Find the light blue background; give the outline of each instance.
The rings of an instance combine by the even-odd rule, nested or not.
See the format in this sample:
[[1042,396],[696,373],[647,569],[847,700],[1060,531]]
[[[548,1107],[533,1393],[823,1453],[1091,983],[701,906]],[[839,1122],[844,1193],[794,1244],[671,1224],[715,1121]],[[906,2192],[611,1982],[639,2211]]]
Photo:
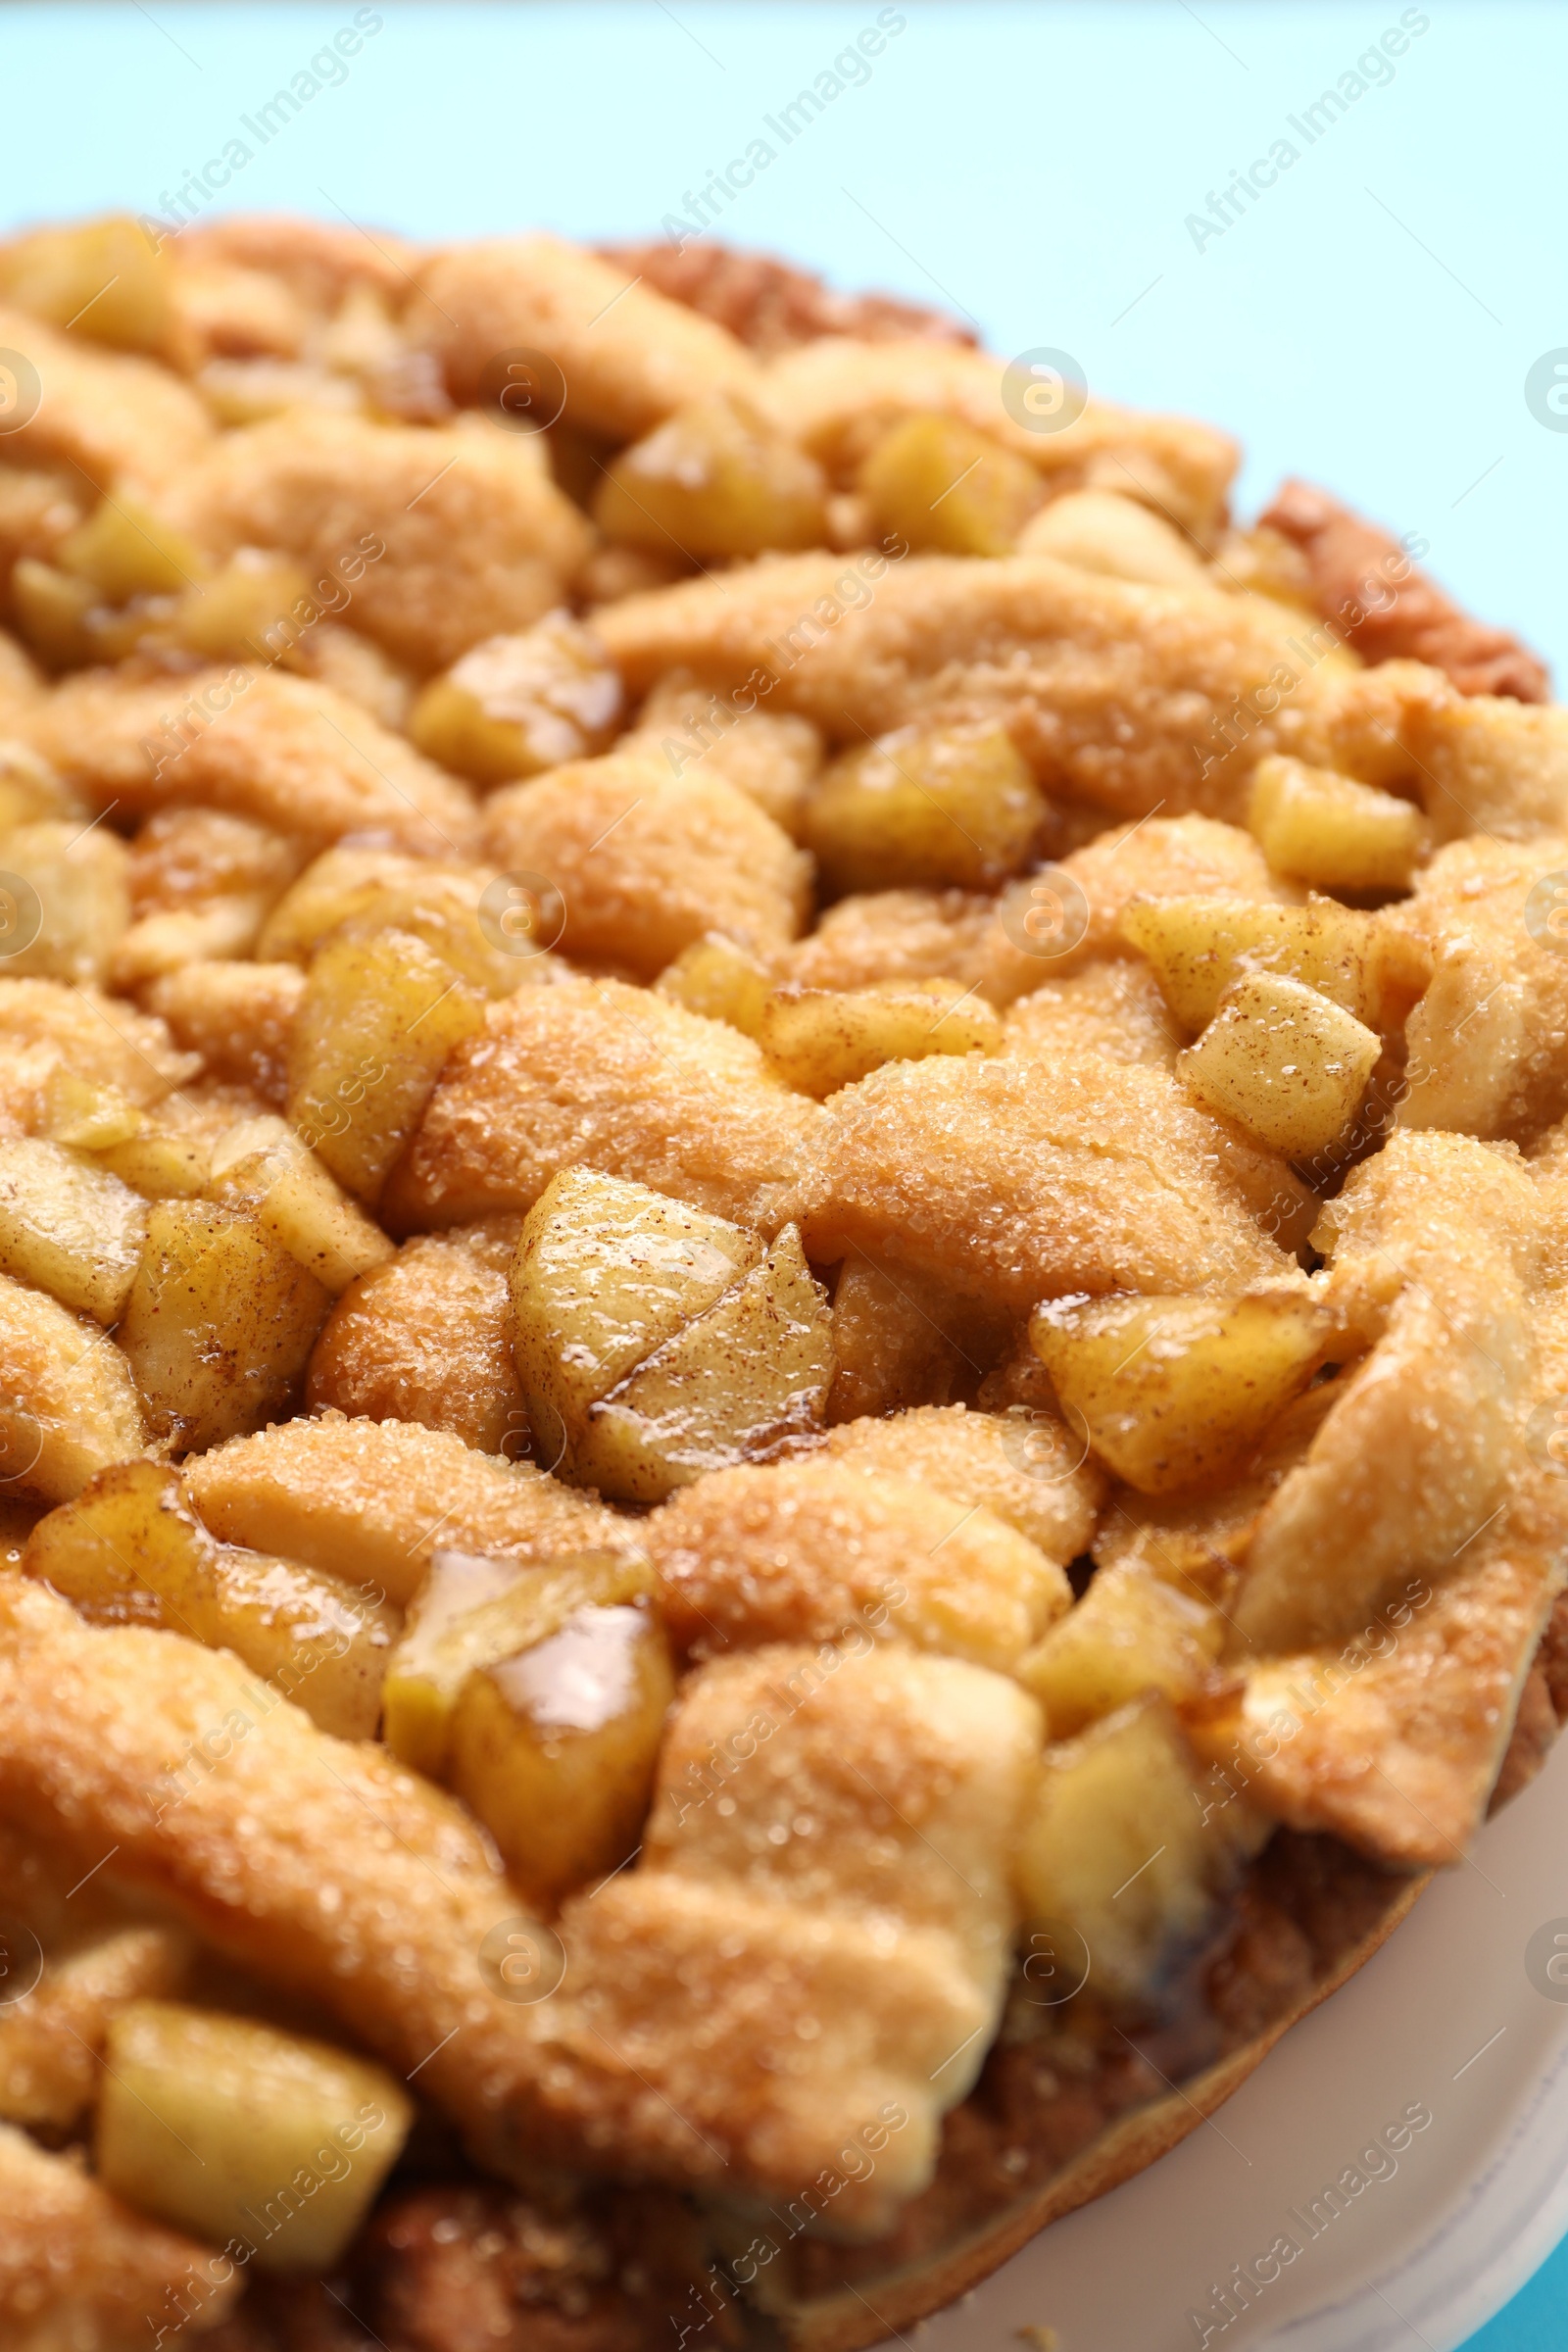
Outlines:
[[[1288,470],[1320,481],[1394,528],[1431,541],[1430,567],[1477,612],[1521,630],[1568,682],[1568,620],[1558,545],[1568,514],[1568,437],[1534,420],[1522,391],[1532,362],[1568,342],[1561,172],[1568,12],[1547,6],[1433,4],[1389,85],[1371,88],[1311,147],[1285,126],[1405,14],[1397,0],[1320,5],[925,6],[902,0],[906,21],[862,86],[848,89],[734,201],[720,232],[818,267],[844,287],[879,286],[970,312],[998,351],[1052,344],[1077,356],[1097,393],[1219,420],[1247,443],[1240,503],[1254,512]],[[828,6],[395,6],[381,0],[382,29],[236,177],[224,200],[251,209],[293,207],[434,237],[537,223],[584,237],[650,234],[877,17],[879,0]],[[131,4],[0,8],[0,210],[6,223],[120,206],[155,210],[354,15],[356,2],[256,8]],[[1471,2352],[1560,2352],[1568,2333],[1568,2248]],[[1303,151],[1255,208],[1199,251],[1185,220],[1281,135]]]

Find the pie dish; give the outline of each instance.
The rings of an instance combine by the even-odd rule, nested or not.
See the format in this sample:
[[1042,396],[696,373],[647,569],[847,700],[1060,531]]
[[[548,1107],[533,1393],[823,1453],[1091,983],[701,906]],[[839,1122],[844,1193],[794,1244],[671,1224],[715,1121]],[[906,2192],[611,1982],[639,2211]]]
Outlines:
[[950,2303],[1049,2224],[1154,2163],[1369,1957],[1545,1756],[1567,1709],[1568,723],[1528,649],[1461,612],[1396,542],[1302,482],[1239,525],[1224,434],[1092,399],[1065,353],[990,358],[948,321],[718,248],[588,250],[537,235],[434,249],[286,219],[43,228],[0,250],[0,2335],[20,2352],[103,2352],[188,2336],[222,2352],[626,2352],[665,2342],[854,2352]]

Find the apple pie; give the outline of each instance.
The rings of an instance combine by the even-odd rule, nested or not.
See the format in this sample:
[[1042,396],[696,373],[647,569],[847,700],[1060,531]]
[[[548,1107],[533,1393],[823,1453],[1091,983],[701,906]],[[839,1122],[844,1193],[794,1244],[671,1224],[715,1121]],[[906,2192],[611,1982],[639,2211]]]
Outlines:
[[1367,1958],[1548,1752],[1568,1695],[1568,723],[1529,649],[1462,612],[1396,540],[1301,481],[1239,522],[1224,433],[1092,398],[1060,353],[994,359],[946,318],[713,247],[591,250],[536,235],[433,247],[288,219],[41,227],[0,247],[0,2326],[7,2351],[633,2352],[645,2345],[854,2352],[949,2302],[1053,2220],[1154,2162]]

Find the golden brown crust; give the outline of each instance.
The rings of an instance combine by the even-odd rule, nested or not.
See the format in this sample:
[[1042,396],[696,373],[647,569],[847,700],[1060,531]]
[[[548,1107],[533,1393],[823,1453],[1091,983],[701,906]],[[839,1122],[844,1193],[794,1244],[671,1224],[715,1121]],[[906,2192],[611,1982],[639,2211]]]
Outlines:
[[473,841],[475,805],[466,788],[355,705],[323,686],[269,670],[239,667],[135,680],[97,670],[67,679],[31,721],[32,738],[63,774],[98,799],[140,813],[199,802],[323,845],[351,831],[374,831],[420,855],[464,854]]
[[895,1416],[855,1420],[834,1429],[826,1442],[827,1456],[873,1475],[908,1480],[937,1489],[966,1506],[984,1506],[1063,1566],[1088,1547],[1107,1482],[1060,1418],[1040,1414],[1022,1430],[1004,1416],[970,1411],[960,1405],[909,1409]]
[[308,1373],[306,1402],[311,1413],[332,1408],[376,1422],[395,1420],[450,1432],[483,1454],[525,1455],[531,1443],[523,1397],[512,1360],[507,1271],[466,1246],[460,1235],[410,1241],[396,1259],[362,1276],[340,1297],[316,1345]]
[[199,264],[229,264],[283,281],[307,307],[322,311],[332,310],[351,286],[364,281],[397,302],[407,297],[412,285],[411,270],[422,249],[378,225],[374,232],[296,216],[236,214],[190,225],[180,232],[178,256]]
[[[1506,633],[1480,628],[1355,516],[1294,485],[1213,564],[1236,454],[1222,434],[1093,405],[1059,434],[1008,414],[1001,362],[918,311],[845,302],[762,259],[666,246],[597,256],[550,237],[439,250],[278,220],[194,228],[130,335],[170,365],[123,359],[0,313],[47,397],[0,467],[0,559],[18,623],[52,668],[121,661],[49,688],[0,637],[0,824],[148,818],[130,860],[135,921],[122,908],[81,966],[145,1002],[0,981],[0,1136],[120,1131],[139,1104],[194,1144],[282,1099],[309,941],[255,963],[267,912],[300,858],[348,833],[398,844],[452,883],[469,927],[485,846],[505,867],[539,866],[568,909],[556,955],[438,1077],[385,1196],[397,1231],[421,1233],[334,1311],[312,1379],[317,1415],[216,1447],[187,1481],[219,1534],[410,1599],[443,1545],[526,1561],[584,1546],[655,1553],[668,1627],[686,1650],[658,1803],[635,1867],[570,1898],[560,1999],[509,2002],[477,1962],[518,1903],[470,1817],[369,1744],[332,1742],[223,1655],[173,1636],[93,1633],[41,1590],[0,1573],[0,1902],[48,1924],[45,1977],[24,2011],[0,2015],[0,2109],[50,2135],[74,2129],[106,2019],[126,1993],[174,1984],[185,1927],[257,1975],[247,1998],[321,2003],[541,2202],[451,2194],[360,2268],[396,2352],[631,2352],[670,2312],[607,2269],[625,2210],[674,2215],[653,2183],[797,2200],[864,2110],[901,2118],[784,2259],[753,2278],[785,2340],[824,2351],[899,2327],[968,2284],[1044,2221],[1152,2161],[1377,1943],[1414,1885],[1390,1885],[1365,1853],[1411,1868],[1450,1860],[1541,1763],[1568,1696],[1554,1411],[1568,1359],[1567,1016],[1531,893],[1568,864],[1568,713],[1544,705],[1545,673]],[[1323,1205],[1240,1129],[1193,1108],[1152,974],[1120,922],[1131,897],[1297,901],[1242,828],[1257,758],[1268,751],[1421,800],[1435,856],[1378,936],[1413,1000],[1391,1004],[1378,1088],[1398,1093],[1401,1123],[1313,1227],[1334,1374],[1220,1494],[1103,1497],[1098,1472],[1071,1469],[1049,1380],[1022,1343],[1041,1293],[1258,1284],[1308,1295],[1287,1252]],[[519,1215],[560,1168],[586,1164],[771,1232],[802,1216],[844,1344],[827,1420],[808,1457],[710,1476],[638,1520],[502,1457],[522,1438],[505,1273]],[[1183,1706],[1199,1756],[1282,1830],[1124,2042],[1096,2002],[1033,2024],[1014,1996],[997,2032],[1015,1905],[1006,1890],[1010,1814],[1041,1769],[1035,1708],[1011,1671],[1087,1580],[1165,1577],[1229,1614],[1239,1638]],[[1066,870],[844,900],[807,940],[808,864],[797,848],[824,753],[895,726],[1004,724],[1053,799],[1035,845]],[[717,394],[826,470],[825,546],[671,584],[679,568],[599,541],[584,517],[607,446]],[[409,748],[416,680],[548,606],[612,602],[602,628],[641,721],[598,758],[503,791],[485,808]],[[822,1108],[792,1094],[737,1026],[698,1018],[647,983],[706,929],[739,939],[771,976],[843,987],[934,976],[1008,1013],[1000,1052],[887,1067]],[[141,1411],[114,1335],[83,1327],[19,1244],[0,1301],[37,1433],[32,1500],[0,1512],[0,1567],[42,1497],[141,1446]],[[982,436],[1039,501],[1011,558],[914,555],[871,537],[863,460],[905,418]],[[199,630],[107,512],[74,543],[98,490],[178,524],[178,571],[246,547],[308,563],[330,617],[278,664],[190,673]],[[318,2281],[252,2299],[224,2352],[366,2352]],[[543,348],[564,379],[560,434],[507,436],[493,368],[517,346]],[[46,1855],[109,1908],[65,1936]],[[1070,906],[1075,935],[1040,955],[1031,907]],[[539,2165],[619,2177],[583,2201]],[[153,1134],[146,1184],[191,1175]],[[564,2213],[600,2217],[535,2263]],[[88,850],[113,867],[127,854],[100,820]]]
[[[1439,1592],[1397,1603],[1396,1623],[1414,1605],[1414,1624],[1391,1636],[1385,1619],[1374,1621],[1367,1643],[1271,1660],[1251,1677],[1237,1723],[1205,1727],[1204,1745],[1278,1816],[1304,1830],[1335,1832],[1372,1853],[1414,1869],[1451,1864],[1466,1850],[1487,1810],[1512,1735],[1526,1679],[1552,1598],[1563,1530],[1554,1524],[1549,1556],[1520,1534],[1521,1510],[1512,1507],[1497,1538],[1476,1547],[1481,1556]],[[1382,1660],[1375,1651],[1392,1639],[1393,1646]]]
[[107,351],[56,331],[26,313],[0,307],[0,344],[26,357],[38,371],[42,396],[31,418],[9,431],[7,465],[57,467],[71,494],[91,503],[92,493],[124,481],[151,487],[167,486],[212,436],[213,426],[204,405],[175,376],[147,359]]
[[1025,1059],[945,1058],[892,1064],[831,1099],[822,1149],[802,1195],[802,1223],[809,1254],[828,1263],[858,1248],[883,1262],[963,1285],[966,1292],[1017,1313],[1027,1312],[1041,1296],[1124,1289],[1153,1292],[1238,1287],[1286,1273],[1288,1263],[1255,1219],[1273,1197],[1295,1198],[1295,1182],[1285,1165],[1194,1106],[1165,1072],[1088,1056],[1049,1065]]
[[[847,559],[818,554],[774,558],[744,570],[636,596],[598,614],[596,626],[632,687],[684,661],[732,689],[757,673],[776,675],[778,704],[810,717],[841,742],[909,724],[996,718],[1007,725],[1042,781],[1125,817],[1194,809],[1233,818],[1242,808],[1241,771],[1201,765],[1237,702],[1261,694],[1287,655],[1292,617],[1218,592],[1191,595],[1089,574],[1048,557],[1012,557],[983,564],[943,556]],[[1309,710],[1322,689],[1310,671],[1297,693]]]
[[9,2352],[129,2352],[146,2344],[160,2323],[188,2326],[194,2336],[221,2319],[240,2293],[241,2278],[230,2263],[210,2261],[208,2249],[128,2210],[68,2158],[47,2155],[20,2132],[0,2125],[0,2328]]
[[476,399],[488,365],[516,351],[548,353],[560,370],[568,421],[616,438],[635,439],[679,407],[711,392],[756,394],[761,374],[752,355],[724,329],[595,256],[546,235],[483,240],[437,253],[418,267],[420,292],[407,313],[412,333],[442,362],[455,397]]
[[735,1030],[619,982],[571,979],[554,987],[526,991],[492,1008],[486,1031],[453,1054],[413,1144],[389,1181],[381,1211],[392,1229],[404,1232],[468,1221],[500,1210],[528,1208],[562,1166],[581,1164],[637,1181],[738,1222],[771,1232],[785,1221],[824,1113],[769,1077],[758,1048]]
[[698,1653],[780,1642],[904,1640],[1005,1671],[1069,1604],[1070,1591],[1059,1564],[983,1506],[903,1476],[821,1455],[768,1469],[742,1467],[712,1473],[676,1495],[646,1522],[643,1532],[659,1577],[662,1607],[676,1640]]
[[766,956],[784,948],[801,930],[810,904],[810,863],[760,806],[716,769],[698,765],[677,776],[661,751],[645,748],[561,766],[537,781],[505,786],[486,802],[483,817],[485,854],[501,868],[547,873],[565,909],[564,954],[611,960],[650,982],[691,943],[712,929]]
[[1013,1003],[1005,1020],[1006,1051],[1011,1054],[1054,1059],[1061,1054],[1099,1054],[1111,1060],[1173,1069],[1182,1039],[1152,973],[1139,961],[1106,958],[1060,979],[1051,980]]
[[[872,2274],[853,2273],[855,2283],[835,2290],[818,2275],[812,2294],[770,2302],[771,2315],[792,2352],[854,2352],[881,2340],[889,2328],[906,2328],[969,2291],[1044,2229],[1145,2170],[1175,2146],[1239,2089],[1283,2035],[1370,1960],[1411,1909],[1429,1881],[1416,1877],[1386,1882],[1386,1892],[1373,1891],[1371,1902],[1348,1905],[1337,1935],[1333,1928],[1305,1982],[1296,1984],[1275,2014],[1240,2046],[1183,2082],[1179,2088],[1159,2096],[1156,2077],[1147,2067],[1133,2105],[1029,2193],[949,2244]],[[869,2315],[859,2289],[865,2288],[876,2315]]]
[[304,408],[249,429],[227,433],[182,473],[169,510],[199,545],[220,561],[244,545],[282,549],[301,559],[319,601],[419,672],[442,668],[489,634],[524,629],[562,601],[566,580],[588,554],[592,540],[583,517],[556,487],[531,437],[483,433],[444,434]]
[[1387,910],[1384,920],[1432,958],[1432,981],[1406,1024],[1413,1077],[1399,1115],[1404,1126],[1532,1142],[1568,1108],[1568,1082],[1551,1040],[1568,1018],[1568,966],[1549,929],[1534,933],[1521,915],[1537,884],[1560,872],[1568,860],[1568,837],[1554,832],[1523,844],[1479,837],[1449,843],[1438,851],[1408,900]]
[[412,1597],[437,1549],[448,1548],[521,1558],[543,1558],[560,1549],[633,1548],[631,1524],[531,1466],[480,1455],[452,1433],[412,1423],[351,1419],[331,1410],[230,1442],[189,1461],[185,1475],[206,1525],[225,1541],[320,1568],[350,1582],[378,1584],[399,1606]]
[[162,1017],[177,1044],[199,1054],[210,1076],[251,1087],[262,1099],[281,1109],[286,1099],[289,1049],[307,978],[293,963],[215,962],[196,960],[154,981],[145,993],[148,1009]]
[[71,987],[51,979],[9,980],[0,995],[0,1044],[10,1075],[20,1080],[31,1048],[37,1054],[35,1085],[41,1085],[49,1067],[62,1066],[97,1084],[117,1089],[141,1106],[155,1105],[197,1070],[194,1056],[177,1050],[164,1021],[90,988]]
[[8,1579],[0,1587],[0,1811],[24,1829],[58,1838],[91,1868],[115,1850],[113,1878],[172,1909],[218,1949],[281,1986],[311,1995],[336,2016],[344,2032],[408,2073],[419,2065],[424,2095],[466,2110],[476,2127],[495,2099],[525,2088],[536,2073],[524,2009],[506,2000],[480,1970],[480,1945],[520,1909],[483,1835],[462,1808],[370,1742],[332,1740],[230,1655],[171,1635],[90,1627],[44,1588]]
[[1549,676],[1544,664],[1512,633],[1474,620],[1412,564],[1395,539],[1311,484],[1295,478],[1286,482],[1259,521],[1279,533],[1304,554],[1315,602],[1326,618],[1340,622],[1351,646],[1370,662],[1408,657],[1442,670],[1463,694],[1503,696],[1534,704],[1550,700]]
[[646,1863],[567,1904],[561,1926],[574,1973],[546,2026],[556,2094],[580,2131],[655,2176],[699,2181],[727,2200],[788,2202],[857,2146],[824,2224],[836,2236],[862,2236],[888,2225],[902,2200],[929,2179],[941,2114],[960,2097],[979,2067],[975,2046],[1001,2007],[1011,1908],[1007,1854],[1040,1735],[1037,1709],[1017,1686],[969,1664],[873,1645],[834,1652],[812,1644],[716,1662],[685,1685],[662,1756]]
[[844,295],[830,288],[823,280],[766,255],[737,250],[705,237],[682,247],[664,241],[602,245],[596,249],[607,262],[640,278],[660,293],[711,319],[745,345],[766,356],[830,334],[874,342],[914,337],[973,346],[973,332],[939,311],[879,294]]
[[[1466,1137],[1397,1133],[1351,1176],[1315,1230],[1332,1269],[1323,1296],[1347,1328],[1346,1356],[1372,1349],[1334,1384],[1332,1404],[1307,1452],[1266,1503],[1248,1552],[1248,1584],[1235,1609],[1241,1638],[1266,1656],[1351,1639],[1368,1625],[1380,1599],[1418,1577],[1438,1585],[1462,1562],[1505,1502],[1549,1513],[1529,1546],[1548,1548],[1550,1487],[1521,1446],[1521,1413],[1537,1394],[1541,1371],[1561,1361],[1561,1296],[1544,1293],[1541,1261],[1548,1202],[1521,1160]],[[1357,1542],[1347,1555],[1345,1526],[1355,1526]]]
[[1044,556],[974,560],[909,555],[892,562],[873,551],[855,561],[820,554],[773,558],[724,575],[632,596],[595,617],[601,636],[633,686],[683,661],[730,691],[766,677],[781,707],[806,713],[837,739],[853,742],[906,723],[1003,722],[1045,784],[1125,818],[1187,810],[1239,819],[1258,758],[1278,751],[1418,791],[1440,839],[1483,828],[1511,839],[1561,828],[1568,796],[1568,712],[1493,697],[1461,697],[1438,669],[1404,660],[1362,670],[1328,626],[1264,598],[1149,587],[1086,572]]

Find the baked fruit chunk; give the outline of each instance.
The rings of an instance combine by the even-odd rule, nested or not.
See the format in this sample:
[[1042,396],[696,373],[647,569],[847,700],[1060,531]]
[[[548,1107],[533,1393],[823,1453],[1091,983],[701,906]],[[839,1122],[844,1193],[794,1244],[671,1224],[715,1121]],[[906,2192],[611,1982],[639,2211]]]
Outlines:
[[555,1178],[521,1227],[512,1278],[512,1331],[517,1372],[542,1457],[570,1479],[627,1500],[654,1501],[709,1469],[788,1449],[817,1424],[833,1370],[826,1302],[807,1267],[796,1229],[788,1226],[770,1249],[754,1233],[624,1181],[577,1169]]

